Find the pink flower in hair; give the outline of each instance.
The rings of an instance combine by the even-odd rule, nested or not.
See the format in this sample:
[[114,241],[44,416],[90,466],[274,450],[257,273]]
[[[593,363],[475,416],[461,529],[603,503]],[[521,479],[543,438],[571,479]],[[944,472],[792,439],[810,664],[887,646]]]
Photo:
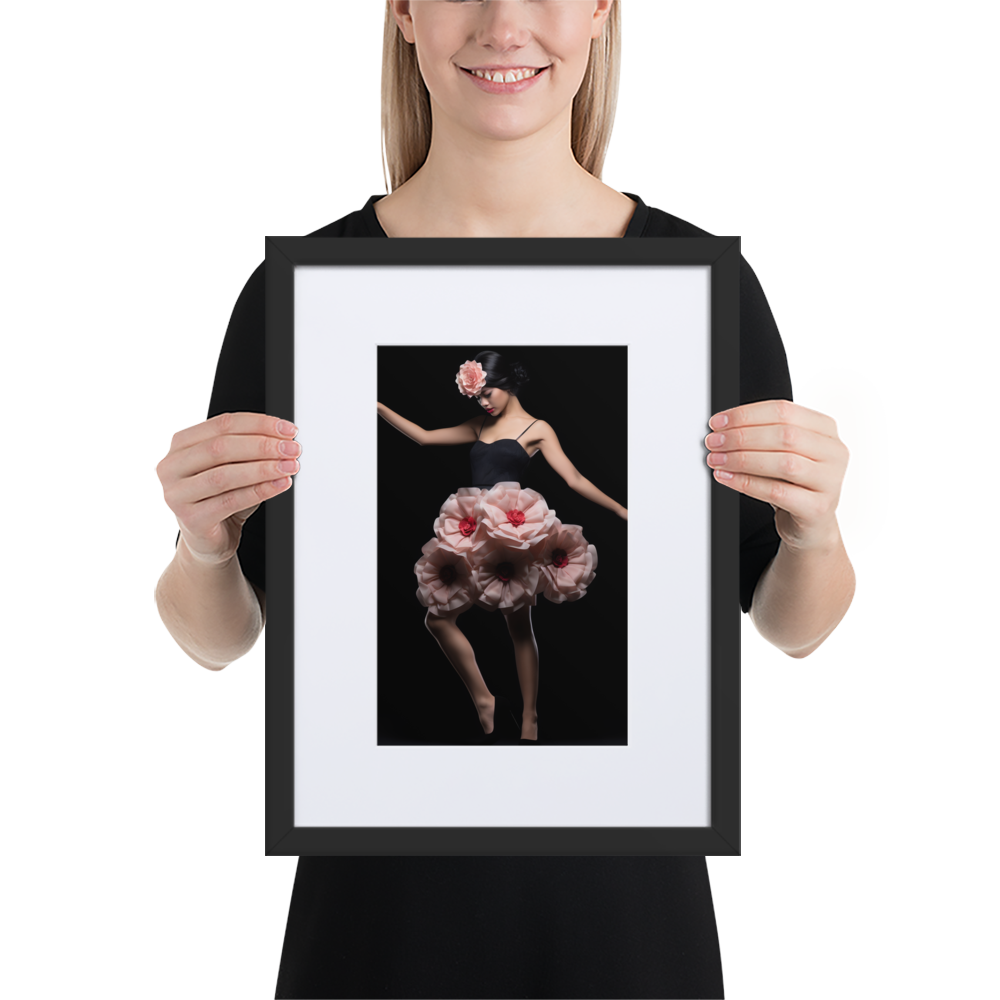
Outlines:
[[471,397],[477,396],[486,385],[486,377],[483,367],[479,362],[466,360],[461,366],[456,377],[456,382],[461,393]]

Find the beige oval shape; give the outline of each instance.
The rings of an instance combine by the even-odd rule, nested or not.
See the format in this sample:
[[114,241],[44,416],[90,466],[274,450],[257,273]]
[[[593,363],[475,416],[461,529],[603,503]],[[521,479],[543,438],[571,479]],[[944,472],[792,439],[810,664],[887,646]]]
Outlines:
[[825,368],[803,385],[795,401],[833,416],[840,425],[840,436],[851,451],[851,460],[837,514],[850,555],[865,550],[879,536],[889,510],[889,436],[882,399],[874,385],[860,373],[847,368]]

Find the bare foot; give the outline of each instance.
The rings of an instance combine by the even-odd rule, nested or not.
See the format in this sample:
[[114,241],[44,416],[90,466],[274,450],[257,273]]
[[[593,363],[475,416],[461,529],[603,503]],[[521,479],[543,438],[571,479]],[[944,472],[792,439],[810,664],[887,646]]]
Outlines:
[[531,714],[526,711],[522,713],[521,738],[536,741],[538,736],[537,713]]
[[495,696],[490,695],[489,700],[477,705],[480,721],[486,735],[492,733],[495,722]]

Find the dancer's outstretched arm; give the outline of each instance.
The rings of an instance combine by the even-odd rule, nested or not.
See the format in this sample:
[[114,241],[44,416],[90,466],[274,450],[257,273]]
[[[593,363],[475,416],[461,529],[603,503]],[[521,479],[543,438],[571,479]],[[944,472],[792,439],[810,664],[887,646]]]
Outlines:
[[396,429],[420,445],[450,445],[467,444],[476,440],[477,436],[476,430],[477,422],[482,420],[480,416],[471,417],[463,423],[452,427],[428,430],[405,418],[380,402],[377,402],[378,414]]
[[564,452],[552,427],[547,421],[539,420],[532,427],[532,441],[536,441],[547,462],[564,480],[574,490],[586,498],[612,511],[627,520],[627,510],[623,505],[609,497],[579,472]]

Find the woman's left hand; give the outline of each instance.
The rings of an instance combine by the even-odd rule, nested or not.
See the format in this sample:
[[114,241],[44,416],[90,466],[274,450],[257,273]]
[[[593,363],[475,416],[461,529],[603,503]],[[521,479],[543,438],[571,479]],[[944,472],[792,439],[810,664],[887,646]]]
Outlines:
[[840,537],[835,514],[849,458],[848,449],[838,437],[835,421],[830,417],[787,400],[768,400],[718,412],[708,422],[713,431],[704,441],[710,452],[706,459],[718,481],[742,493],[769,503],[775,511],[775,528],[783,542],[798,551],[826,546]]

